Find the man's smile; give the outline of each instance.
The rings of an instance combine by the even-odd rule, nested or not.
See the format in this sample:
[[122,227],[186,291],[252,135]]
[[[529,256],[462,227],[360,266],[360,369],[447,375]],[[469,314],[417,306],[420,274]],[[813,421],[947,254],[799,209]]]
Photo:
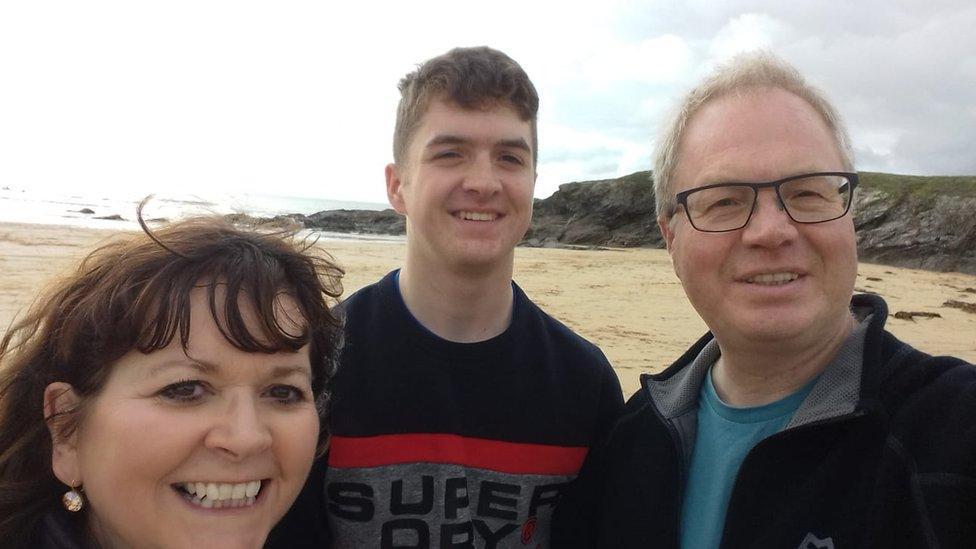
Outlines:
[[745,278],[744,281],[750,284],[767,285],[782,285],[793,281],[801,277],[801,275],[795,272],[774,272],[770,273],[766,273],[751,275]]
[[467,211],[461,210],[463,211],[458,211],[453,214],[456,218],[468,221],[477,221],[484,222],[493,221],[500,217],[499,213],[491,212],[487,212]]

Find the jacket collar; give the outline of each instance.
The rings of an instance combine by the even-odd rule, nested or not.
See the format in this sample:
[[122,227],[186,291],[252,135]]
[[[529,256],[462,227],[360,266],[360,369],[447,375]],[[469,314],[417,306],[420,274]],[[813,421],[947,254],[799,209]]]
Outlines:
[[[852,414],[857,407],[861,397],[861,384],[865,353],[865,338],[872,339],[883,327],[887,314],[887,307],[880,297],[872,295],[857,295],[852,299],[851,308],[859,323],[845,341],[840,350],[824,371],[785,429]],[[658,374],[645,374],[641,376],[642,387],[663,418],[673,422],[679,418],[697,410],[700,387],[705,375],[720,355],[719,347],[711,333],[707,333],[680,358],[666,370]]]

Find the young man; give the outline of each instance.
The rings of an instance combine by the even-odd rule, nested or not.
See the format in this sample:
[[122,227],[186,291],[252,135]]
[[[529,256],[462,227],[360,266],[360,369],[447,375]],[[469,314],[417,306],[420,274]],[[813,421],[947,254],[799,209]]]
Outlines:
[[592,453],[575,484],[564,496],[554,518],[554,547],[652,547],[715,548],[976,547],[976,368],[956,358],[930,356],[911,348],[884,330],[887,308],[880,296],[852,295],[857,271],[856,238],[850,209],[857,180],[848,138],[833,107],[791,67],[767,53],[739,56],[691,91],[656,146],[655,185],[659,224],[686,295],[711,330],[663,373],[646,376],[605,445]]
[[576,474],[590,446],[603,436],[623,405],[619,382],[600,350],[536,307],[512,280],[514,249],[531,222],[537,153],[536,120],[539,97],[522,68],[503,53],[484,47],[456,49],[430,60],[403,78],[394,139],[394,163],[385,168],[389,202],[407,219],[407,256],[403,267],[351,296],[344,304],[346,330],[331,417],[332,438],[326,469],[310,480],[310,489],[325,513],[335,547],[473,547],[548,546],[550,515],[561,490]]

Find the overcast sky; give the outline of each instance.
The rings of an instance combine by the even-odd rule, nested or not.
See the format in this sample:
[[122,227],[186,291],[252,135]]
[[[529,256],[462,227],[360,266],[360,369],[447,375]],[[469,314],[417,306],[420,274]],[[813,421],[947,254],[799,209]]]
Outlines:
[[385,203],[382,167],[392,159],[391,139],[399,78],[421,61],[459,45],[488,45],[501,49],[523,64],[541,95],[538,197],[548,196],[563,182],[618,176],[650,167],[649,155],[659,121],[675,99],[717,63],[740,51],[765,46],[793,63],[834,100],[851,130],[859,169],[914,174],[976,174],[976,4],[969,0],[748,1],[662,0],[620,1],[367,2],[143,1],[75,1],[13,0],[0,3],[0,185],[134,194],[194,190],[254,192]]

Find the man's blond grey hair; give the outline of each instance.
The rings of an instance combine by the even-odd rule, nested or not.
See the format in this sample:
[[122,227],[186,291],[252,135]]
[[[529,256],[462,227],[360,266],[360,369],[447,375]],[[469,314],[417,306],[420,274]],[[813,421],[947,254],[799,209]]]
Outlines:
[[680,146],[683,134],[690,120],[709,101],[732,94],[741,95],[763,88],[778,88],[793,94],[808,102],[821,116],[832,133],[843,160],[845,171],[853,171],[854,161],[853,152],[847,132],[838,114],[821,91],[808,84],[800,73],[791,65],[781,58],[767,51],[761,50],[737,55],[717,69],[683,98],[664,125],[655,147],[653,176],[657,216],[671,217],[676,210],[674,173],[680,159]]

